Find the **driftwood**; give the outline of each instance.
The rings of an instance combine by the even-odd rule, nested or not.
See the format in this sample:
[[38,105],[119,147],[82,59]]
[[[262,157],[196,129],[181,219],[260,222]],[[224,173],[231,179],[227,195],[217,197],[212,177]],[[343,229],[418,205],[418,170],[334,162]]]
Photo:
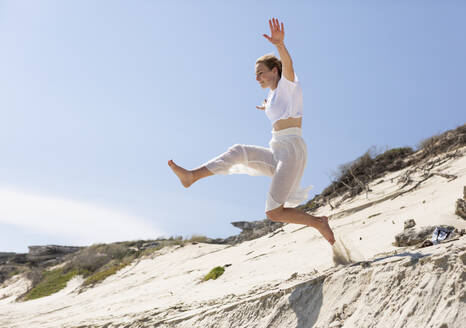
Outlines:
[[408,185],[415,182],[410,176],[418,170],[424,172],[422,176],[424,178],[417,182],[414,186],[407,190],[401,192],[395,195],[392,200],[404,194],[416,189],[419,185],[436,175],[449,179],[448,182],[450,182],[458,177],[455,175],[447,174],[439,172],[431,172],[432,169],[441,165],[455,158],[462,156],[462,152],[458,149],[453,153],[447,154],[442,158],[438,158],[434,160],[421,163],[406,171],[397,182],[405,182],[399,189],[400,190],[404,189]]

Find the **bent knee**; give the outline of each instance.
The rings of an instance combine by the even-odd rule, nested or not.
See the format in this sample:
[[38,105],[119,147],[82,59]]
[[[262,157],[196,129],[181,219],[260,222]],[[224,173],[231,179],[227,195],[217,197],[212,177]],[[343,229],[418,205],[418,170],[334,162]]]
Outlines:
[[230,151],[233,151],[242,152],[242,145],[240,144],[235,144],[231,146],[227,149]]
[[283,205],[281,205],[281,206],[277,208],[266,212],[266,214],[267,218],[273,221],[279,221],[282,217]]
[[230,157],[231,160],[236,163],[244,162],[246,159],[245,153],[243,149],[243,145],[239,144],[235,144],[228,148],[228,153]]

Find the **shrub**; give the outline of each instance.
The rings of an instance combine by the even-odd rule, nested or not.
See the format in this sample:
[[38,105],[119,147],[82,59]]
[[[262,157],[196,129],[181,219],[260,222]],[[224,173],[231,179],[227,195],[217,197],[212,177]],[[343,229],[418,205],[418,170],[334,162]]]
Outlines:
[[96,271],[111,260],[110,256],[106,254],[97,252],[96,248],[92,247],[87,248],[75,255],[70,262],[65,265],[65,272],[75,269],[88,272],[94,272]]
[[334,174],[334,181],[326,188],[322,192],[322,197],[332,197],[341,195],[349,190],[349,197],[357,195],[366,188],[368,183],[388,172],[398,170],[409,164],[404,162],[403,159],[414,152],[411,147],[394,148],[386,151],[381,154],[377,154],[375,147],[371,147],[361,156],[351,162],[340,165],[336,174]]
[[217,266],[208,273],[203,279],[203,281],[206,281],[210,279],[216,279],[223,274],[225,270],[223,267]]
[[304,205],[300,207],[301,210],[308,211],[312,211],[320,207],[318,203],[315,201],[313,200],[311,200]]
[[466,124],[462,125],[453,130],[449,130],[443,133],[432,136],[428,138],[422,140],[418,145],[418,150],[424,150],[423,158],[430,155],[435,155],[446,151],[454,149],[458,147],[464,146],[466,143]]
[[204,235],[192,235],[192,237],[187,241],[194,242],[205,242],[207,241],[207,237]]
[[111,258],[112,259],[122,259],[127,255],[134,253],[135,252],[122,244],[116,243],[113,244],[108,244],[98,247],[98,252],[101,253],[105,254]]

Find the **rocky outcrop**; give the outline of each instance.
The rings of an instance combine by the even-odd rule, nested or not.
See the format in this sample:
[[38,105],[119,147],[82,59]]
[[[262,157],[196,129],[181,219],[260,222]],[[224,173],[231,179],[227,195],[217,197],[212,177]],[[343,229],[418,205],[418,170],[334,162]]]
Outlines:
[[63,256],[76,252],[84,247],[63,246],[53,245],[48,245],[44,246],[28,246],[30,252],[26,255],[29,262],[36,263],[40,262],[45,265],[49,265],[59,261]]
[[27,254],[25,253],[8,253],[2,252],[4,253],[0,253],[0,265],[11,264],[23,264],[27,263]]
[[48,265],[53,262],[57,262],[64,256],[68,254],[76,252],[84,247],[63,246],[53,245],[47,245],[45,246],[29,246],[29,253],[0,252],[0,265],[4,265],[25,264],[29,263],[37,265]]
[[[415,227],[407,228],[402,232],[395,236],[395,241],[394,245],[400,247],[409,246],[413,246],[423,242],[431,237],[436,227],[437,226],[425,226],[421,227]],[[450,230],[456,230],[451,226],[441,225],[438,227],[444,228]]]
[[253,222],[244,221],[232,222],[232,225],[243,230],[238,236],[232,236],[235,243],[240,243],[245,241],[254,239],[259,238],[272,232],[282,227],[285,224],[281,222],[277,222],[267,219],[259,221],[251,221]]
[[282,227],[285,223],[277,222],[267,219],[263,220],[255,221],[242,221],[232,222],[231,224],[236,227],[242,230],[240,234],[231,236],[225,239],[211,239],[210,243],[226,244],[235,245],[241,243],[245,241],[256,239],[268,234]]
[[0,265],[2,264],[6,264],[7,262],[15,257],[16,253],[8,252],[0,252]]
[[10,277],[13,273],[26,265],[32,265],[36,267],[44,267],[59,264],[65,255],[77,252],[84,247],[63,246],[53,245],[46,245],[44,246],[29,246],[29,253],[0,252],[0,283]]
[[413,227],[417,224],[416,223],[414,219],[409,219],[404,222],[404,228],[405,230]]
[[231,222],[232,225],[242,230],[240,234],[231,236],[226,238],[218,238],[214,239],[210,238],[206,238],[203,242],[214,244],[224,244],[235,245],[241,243],[245,241],[256,239],[275,231],[280,228],[285,224],[281,222],[277,222],[267,219],[263,220],[253,221],[241,221]]
[[456,209],[455,214],[459,216],[464,219],[466,219],[466,186],[464,186],[463,195],[463,199],[457,199],[456,205]]
[[13,276],[11,275],[17,271],[17,267],[13,265],[0,265],[0,284],[2,283],[10,277]]

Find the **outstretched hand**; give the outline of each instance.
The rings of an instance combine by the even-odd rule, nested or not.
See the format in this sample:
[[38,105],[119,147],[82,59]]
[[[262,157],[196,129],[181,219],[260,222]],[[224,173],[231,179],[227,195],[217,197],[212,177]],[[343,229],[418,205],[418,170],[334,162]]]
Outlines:
[[261,110],[265,110],[266,106],[267,99],[264,99],[264,100],[261,106],[256,106],[257,109]]
[[[273,44],[276,45],[283,43],[284,39],[284,27],[283,23],[282,23],[279,23],[278,19],[272,18],[272,20],[269,20],[269,24],[271,32],[271,37],[265,34],[262,35]],[[281,24],[281,28],[280,25],[280,24]]]

